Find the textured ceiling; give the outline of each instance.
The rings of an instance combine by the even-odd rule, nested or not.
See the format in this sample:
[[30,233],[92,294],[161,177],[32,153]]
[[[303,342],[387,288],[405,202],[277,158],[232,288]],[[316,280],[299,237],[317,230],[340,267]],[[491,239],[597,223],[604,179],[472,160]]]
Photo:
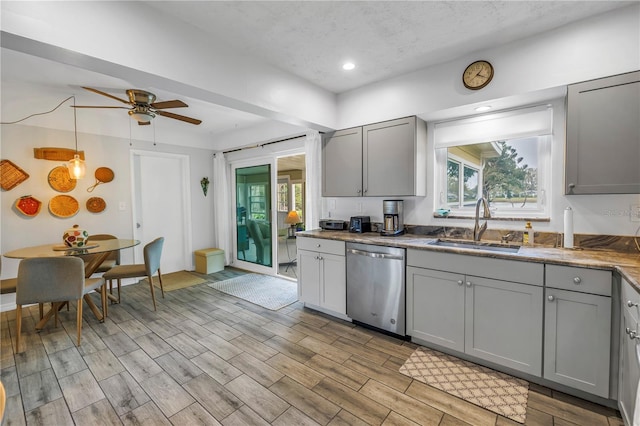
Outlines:
[[[168,20],[181,20],[199,30],[205,40],[216,41],[227,49],[272,65],[332,92],[339,93],[520,39],[548,31],[568,23],[634,3],[610,1],[348,1],[150,1],[142,4],[168,16]],[[245,130],[278,125],[271,137],[286,137],[300,132],[296,126],[274,121],[270,118],[232,109],[141,82],[124,81],[108,76],[2,48],[2,121],[9,121],[52,107],[71,93],[76,93],[78,105],[116,105],[114,101],[80,89],[83,84],[123,97],[125,88],[139,87],[155,92],[160,100],[181,99],[189,104],[189,108],[174,112],[202,119],[202,125],[194,126],[166,118],[154,120],[154,125],[129,128],[130,120],[124,110],[79,110],[79,131],[173,143],[198,138],[205,144],[221,135],[237,134],[241,140],[230,138],[224,149],[247,143]],[[69,111],[67,107],[62,120],[55,116],[41,116],[28,123],[57,129],[67,126]],[[355,61],[357,68],[347,73],[340,68],[345,60]],[[179,42],[181,34],[168,26],[165,33]],[[182,137],[187,132],[191,138]]]
[[[531,36],[583,18],[633,3],[612,1],[334,1],[155,1],[148,4],[190,24],[240,52],[260,59],[333,92],[338,93],[459,57],[469,53]],[[345,60],[355,61],[357,68],[348,74],[340,67]]]

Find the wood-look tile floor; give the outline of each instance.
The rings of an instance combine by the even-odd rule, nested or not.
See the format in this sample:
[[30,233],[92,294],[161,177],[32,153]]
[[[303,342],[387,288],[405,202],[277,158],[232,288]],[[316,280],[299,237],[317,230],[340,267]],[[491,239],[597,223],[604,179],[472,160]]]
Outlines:
[[[109,305],[109,315],[104,323],[99,323],[87,308],[81,346],[75,347],[75,307],[60,312],[61,324],[56,329],[51,321],[39,334],[33,330],[38,308],[24,309],[23,334],[26,350],[19,354],[12,353],[15,342],[15,310],[1,315],[0,377],[7,391],[7,404],[3,425],[82,425],[109,424],[142,425],[382,425],[507,425],[516,423],[402,375],[397,371],[414,349],[415,345],[321,315],[297,303],[274,312],[213,290],[205,284],[166,293],[165,300],[158,296],[158,311],[153,311],[148,287],[138,284],[122,288],[122,305]],[[533,385],[529,397],[526,425],[622,425],[617,411]],[[244,272],[229,268],[208,276],[212,281],[233,277]]]

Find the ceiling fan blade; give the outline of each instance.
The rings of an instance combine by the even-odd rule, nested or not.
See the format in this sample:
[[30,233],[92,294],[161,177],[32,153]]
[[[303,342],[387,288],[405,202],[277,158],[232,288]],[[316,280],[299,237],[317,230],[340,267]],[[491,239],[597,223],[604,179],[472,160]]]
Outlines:
[[166,101],[151,103],[151,107],[158,109],[175,108],[188,107],[188,105],[182,101],[178,100],[169,100],[171,101]]
[[128,101],[109,94],[93,88],[83,86],[84,89],[110,98],[126,104],[130,104],[132,103]]
[[111,106],[85,106],[75,105],[71,105],[72,108],[100,108],[119,109],[130,109],[129,107]]
[[149,125],[152,123],[148,122],[138,122],[138,125],[142,126],[145,125]]
[[182,121],[192,124],[197,125],[198,125],[203,121],[196,119],[176,114],[160,110],[159,109],[156,113],[156,114],[170,118],[176,119]]

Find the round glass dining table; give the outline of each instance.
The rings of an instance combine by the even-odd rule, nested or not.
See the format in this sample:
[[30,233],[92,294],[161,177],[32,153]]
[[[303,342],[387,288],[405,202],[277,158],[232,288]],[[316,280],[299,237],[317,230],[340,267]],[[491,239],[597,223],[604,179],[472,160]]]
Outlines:
[[[18,249],[7,252],[2,255],[8,258],[21,259],[41,257],[77,256],[82,257],[85,263],[85,278],[89,278],[107,258],[111,252],[133,247],[141,243],[139,240],[129,239],[110,239],[106,240],[98,240],[83,248],[73,248],[67,247],[62,244],[48,244]],[[99,320],[103,321],[103,316],[88,295],[85,295],[84,299],[94,314]],[[52,312],[50,310],[35,328],[42,329],[47,320],[51,317]],[[111,300],[115,299],[109,295]]]

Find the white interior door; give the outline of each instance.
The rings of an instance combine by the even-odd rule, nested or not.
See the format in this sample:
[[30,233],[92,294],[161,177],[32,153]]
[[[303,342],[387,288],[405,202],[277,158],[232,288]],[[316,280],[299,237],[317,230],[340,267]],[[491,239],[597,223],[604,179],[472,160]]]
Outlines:
[[189,169],[189,158],[185,155],[140,151],[132,151],[132,162],[134,181],[133,195],[134,237],[141,241],[134,254],[136,263],[144,262],[142,251],[144,245],[158,237],[165,237],[161,261],[161,271],[165,273],[193,269],[191,240],[190,211],[190,192],[188,183]]

